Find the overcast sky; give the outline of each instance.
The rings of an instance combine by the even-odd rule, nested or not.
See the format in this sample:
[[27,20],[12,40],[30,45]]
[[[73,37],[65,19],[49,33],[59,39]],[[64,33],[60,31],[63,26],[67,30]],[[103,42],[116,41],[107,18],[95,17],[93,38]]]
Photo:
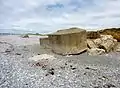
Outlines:
[[98,28],[98,29],[102,28],[111,27],[120,27],[120,0],[0,0],[0,32],[2,32],[4,28],[10,31],[13,29],[17,31],[19,30],[28,31],[33,31],[43,33],[52,32],[59,29],[63,28],[76,27],[91,29]]

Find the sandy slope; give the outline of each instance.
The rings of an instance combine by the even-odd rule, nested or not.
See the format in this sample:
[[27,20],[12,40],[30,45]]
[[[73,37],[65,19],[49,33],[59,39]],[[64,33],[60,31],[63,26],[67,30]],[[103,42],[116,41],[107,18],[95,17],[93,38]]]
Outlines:
[[[29,38],[21,38],[18,36],[3,36],[1,37],[0,38],[0,49],[5,52],[0,52],[0,88],[113,88],[120,88],[120,53],[112,53],[107,55],[101,56],[94,56],[96,57],[91,56],[87,56],[87,54],[86,53],[79,55],[68,57],[64,56],[56,55],[49,50],[50,49],[45,49],[41,47],[40,48],[38,36],[32,36]],[[41,54],[46,54],[51,55],[57,59],[47,59]],[[35,61],[28,59],[35,56],[36,56],[37,54],[40,59],[39,61]],[[42,60],[40,58],[45,58]],[[6,53],[6,49],[8,49],[7,51]]]

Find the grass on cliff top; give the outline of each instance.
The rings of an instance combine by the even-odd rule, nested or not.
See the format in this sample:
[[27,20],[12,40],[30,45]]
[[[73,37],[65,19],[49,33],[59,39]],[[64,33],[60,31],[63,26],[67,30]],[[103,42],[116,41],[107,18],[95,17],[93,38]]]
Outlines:
[[37,33],[33,34],[32,33],[28,33],[27,35],[31,35],[42,36],[47,36],[47,34],[41,34]]

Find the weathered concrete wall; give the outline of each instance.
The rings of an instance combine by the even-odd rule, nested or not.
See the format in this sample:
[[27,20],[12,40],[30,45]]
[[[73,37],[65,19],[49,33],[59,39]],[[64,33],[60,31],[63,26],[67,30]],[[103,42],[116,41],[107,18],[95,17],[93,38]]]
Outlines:
[[49,38],[47,37],[43,38],[41,38],[39,39],[40,43],[41,46],[45,48],[50,48]]
[[77,54],[82,52],[86,50],[87,48],[86,38],[87,39],[86,31],[82,29],[75,29],[71,28],[73,29],[61,30],[56,32],[56,33],[49,35],[49,42],[51,46],[53,51],[56,53],[64,55],[71,54]]

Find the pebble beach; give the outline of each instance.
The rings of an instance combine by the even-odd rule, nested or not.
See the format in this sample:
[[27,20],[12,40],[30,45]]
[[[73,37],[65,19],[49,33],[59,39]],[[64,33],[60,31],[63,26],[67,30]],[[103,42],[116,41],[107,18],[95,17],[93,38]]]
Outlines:
[[112,52],[108,54],[97,56],[89,56],[85,53],[78,55],[63,56],[55,54],[49,49],[46,49],[40,46],[39,39],[39,38],[43,36],[31,36],[28,38],[23,38],[18,35],[10,35],[6,36],[0,36],[0,88],[120,88],[120,53],[118,52]]

